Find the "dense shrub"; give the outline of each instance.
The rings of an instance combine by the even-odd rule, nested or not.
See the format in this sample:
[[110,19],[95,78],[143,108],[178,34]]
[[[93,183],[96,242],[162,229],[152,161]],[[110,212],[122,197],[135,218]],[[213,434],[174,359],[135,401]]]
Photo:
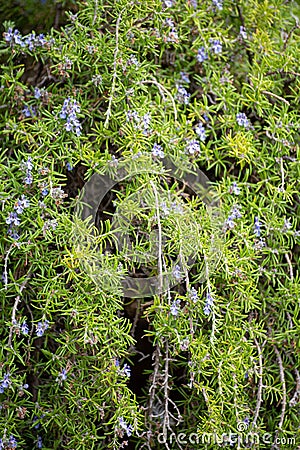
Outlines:
[[[88,0],[76,3],[66,25],[42,35],[40,30],[22,34],[11,21],[3,24],[0,85],[1,169],[2,287],[1,291],[0,448],[90,449],[107,448],[189,449],[226,447],[239,448],[298,448],[299,426],[299,270],[299,64],[300,54],[299,3],[280,0],[215,0],[115,1]],[[147,292],[146,283],[150,276],[156,280],[155,291]],[[128,281],[140,283],[135,293],[124,287]],[[94,204],[92,222],[85,204],[87,200]],[[189,180],[202,181],[191,186]]]

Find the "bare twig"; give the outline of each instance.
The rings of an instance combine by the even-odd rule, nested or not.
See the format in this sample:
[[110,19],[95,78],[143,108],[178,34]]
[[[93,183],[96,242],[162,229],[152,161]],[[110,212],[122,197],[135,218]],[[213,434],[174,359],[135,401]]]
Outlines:
[[[253,430],[256,426],[256,423],[258,418],[261,405],[262,401],[263,378],[263,361],[262,350],[256,338],[254,338],[254,342],[258,351],[259,365],[259,379],[257,396],[257,400],[255,412],[251,427]],[[265,341],[263,345],[262,348],[265,344]]]
[[278,430],[277,430],[276,434],[277,436],[279,430],[281,430],[283,426],[284,421],[287,402],[287,398],[286,385],[284,372],[283,363],[280,353],[276,346],[274,345],[273,347],[276,355],[279,367],[280,373],[280,377],[282,385],[282,407],[280,419],[278,426]]
[[93,26],[95,23],[97,18],[98,8],[98,0],[95,0],[95,4],[94,13],[92,24]]
[[105,115],[106,115],[106,119],[104,124],[104,128],[107,128],[111,114],[112,104],[116,86],[117,72],[117,58],[119,50],[119,29],[120,23],[122,16],[123,10],[122,10],[118,17],[116,24],[116,29],[115,33],[116,39],[116,44],[114,54],[113,72],[112,85],[111,92],[109,100],[108,108]]
[[8,341],[8,346],[12,348],[12,340],[13,330],[15,325],[16,319],[16,314],[19,302],[20,302],[21,296],[24,289],[30,277],[27,277],[23,282],[20,287],[19,295],[15,298],[15,300],[12,312],[12,316],[11,320],[12,324],[10,327],[10,329]]
[[156,212],[157,219],[158,233],[158,260],[159,280],[159,294],[163,293],[162,292],[163,286],[163,281],[162,260],[162,231],[160,219],[160,213],[159,206],[158,193],[156,188],[153,182],[150,179],[150,183],[154,193],[155,198]]
[[294,280],[293,269],[291,261],[289,257],[288,253],[285,253],[285,258],[288,264],[290,273],[290,278],[292,282]]
[[261,92],[266,95],[268,95],[277,99],[287,104],[287,105],[291,105],[290,104],[287,100],[280,96],[278,96],[278,95],[266,90],[262,90]]

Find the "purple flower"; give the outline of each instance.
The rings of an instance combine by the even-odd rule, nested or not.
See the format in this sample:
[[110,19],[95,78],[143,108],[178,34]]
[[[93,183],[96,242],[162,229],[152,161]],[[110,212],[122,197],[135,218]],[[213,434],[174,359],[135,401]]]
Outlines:
[[132,435],[133,427],[132,425],[126,425],[128,424],[124,421],[123,417],[119,417],[119,424],[121,428],[122,428],[126,431],[127,435],[127,436],[131,436]]
[[13,435],[10,435],[10,437],[8,443],[10,449],[14,449],[17,448],[17,441]]
[[22,194],[21,199],[18,199],[14,207],[14,210],[15,208],[17,214],[22,214],[22,213],[24,209],[25,208],[29,207],[29,202],[26,198],[24,194],[23,196]]
[[71,166],[70,162],[67,162],[66,165],[66,167],[68,171],[72,171],[73,169],[72,164]]
[[38,435],[37,442],[37,447],[40,449],[42,449],[43,445],[42,438],[39,436]]
[[219,54],[222,53],[222,45],[220,41],[218,40],[210,40],[210,41],[212,45],[211,44],[211,49],[215,54]]
[[195,288],[193,287],[192,287],[189,293],[189,296],[191,300],[195,303],[198,301],[198,294]]
[[174,28],[175,26],[174,22],[169,18],[166,18],[165,22],[166,26],[171,27],[169,28]]
[[259,218],[257,217],[255,217],[254,226],[254,232],[257,237],[259,237],[261,234],[261,223],[259,222]]
[[217,9],[222,10],[223,8],[223,0],[212,0],[212,3]]
[[195,132],[198,136],[201,141],[204,142],[206,138],[206,132],[205,128],[201,122],[200,122],[195,129]]
[[11,212],[7,218],[6,217],[6,222],[8,225],[12,225],[16,226],[20,225],[20,221],[16,212]]
[[10,235],[13,239],[18,240],[20,237],[20,235],[14,230],[10,228],[8,230],[9,237]]
[[33,167],[32,158],[30,157],[28,157],[27,161],[22,161],[21,166],[21,170],[30,171],[34,168]]
[[182,278],[181,269],[179,265],[175,265],[175,267],[173,269],[172,274],[174,278],[178,281]]
[[240,188],[238,187],[236,182],[233,182],[229,189],[229,193],[231,194],[234,193],[235,195],[239,195],[240,193]]
[[180,73],[181,81],[189,84],[190,83],[189,76],[186,72],[182,71]]
[[124,376],[125,374],[128,377],[130,377],[131,373],[131,369],[129,365],[125,363],[123,369]]
[[199,63],[201,63],[208,59],[208,56],[206,52],[204,47],[203,46],[199,48],[197,54],[196,58]]
[[154,157],[158,157],[162,159],[163,159],[165,155],[163,150],[161,146],[155,143],[152,150],[152,154]]
[[55,380],[60,381],[65,381],[67,378],[67,371],[66,369],[62,369],[62,370],[58,375],[57,379]]
[[189,140],[186,146],[186,152],[190,154],[190,155],[194,155],[196,153],[200,153],[200,146],[197,140]]
[[179,103],[186,104],[188,104],[189,103],[190,95],[184,87],[180,86],[178,86],[177,89],[176,99],[177,99]]
[[4,375],[3,379],[0,384],[0,393],[3,393],[6,388],[8,388],[11,383],[10,377],[10,373],[8,372]]
[[28,170],[26,173],[26,175],[24,179],[24,183],[29,185],[32,184],[33,180],[33,178],[32,173]]
[[171,306],[170,307],[170,312],[173,316],[177,316],[179,312],[181,302],[180,299],[178,299],[173,301]]
[[203,310],[204,314],[208,316],[212,311],[212,309],[214,304],[214,300],[211,294],[208,292],[206,296],[206,299],[205,304]]
[[38,337],[42,337],[44,333],[49,327],[49,322],[46,320],[42,322],[38,322],[38,324],[36,326],[36,334]]
[[245,113],[239,113],[236,115],[236,119],[239,126],[244,126],[242,127],[248,128],[250,124],[250,122],[247,117]]
[[247,39],[247,35],[246,30],[244,26],[240,26],[240,33],[239,31],[240,36],[244,39]]
[[27,118],[32,117],[36,115],[36,112],[34,108],[27,105],[25,105],[22,111],[22,112],[25,116]]
[[34,96],[36,99],[40,99],[41,95],[42,95],[42,91],[37,87],[35,87],[34,90]]
[[65,129],[68,131],[75,132],[79,137],[81,134],[81,125],[78,119],[77,118],[77,113],[80,113],[80,107],[76,100],[69,97],[65,99],[61,110],[59,115],[61,119],[66,119]]
[[25,335],[27,335],[29,332],[29,328],[25,320],[24,320],[21,327],[21,332]]

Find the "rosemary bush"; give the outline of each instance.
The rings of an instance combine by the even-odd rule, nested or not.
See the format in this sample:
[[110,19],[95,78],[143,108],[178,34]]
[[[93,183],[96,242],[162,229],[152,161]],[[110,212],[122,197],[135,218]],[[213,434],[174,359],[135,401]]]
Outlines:
[[[297,1],[271,0],[203,0],[159,0],[137,1],[88,0],[74,2],[66,25],[43,34],[40,29],[22,34],[10,20],[3,23],[1,48],[0,103],[1,148],[1,272],[0,449],[89,449],[126,448],[149,449],[250,448],[261,449],[298,448],[300,387],[299,360],[299,181],[300,7]],[[124,288],[124,280],[141,280],[134,292]],[[197,191],[187,182],[198,174],[202,180]],[[150,293],[142,288],[151,277],[158,282]],[[83,197],[90,180],[99,180],[90,188],[94,198]],[[42,2],[41,8],[51,8],[51,2]],[[92,220],[86,212],[90,201]]]

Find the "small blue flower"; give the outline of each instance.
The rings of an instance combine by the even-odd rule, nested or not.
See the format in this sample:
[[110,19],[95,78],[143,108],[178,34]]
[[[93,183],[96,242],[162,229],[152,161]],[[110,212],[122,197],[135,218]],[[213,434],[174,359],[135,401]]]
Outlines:
[[236,119],[239,126],[244,126],[242,127],[248,128],[250,126],[250,122],[245,113],[239,113],[236,115]]
[[155,143],[152,150],[152,154],[154,157],[158,157],[162,159],[163,159],[165,155],[163,150],[162,146],[161,146],[156,143]]
[[41,95],[41,90],[37,87],[35,87],[34,90],[34,96],[36,99],[40,99]]
[[185,88],[181,86],[177,86],[177,90],[176,99],[177,99],[179,103],[186,104],[188,104],[189,103],[190,95]]
[[183,71],[180,72],[181,81],[186,83],[189,84],[190,82],[189,76],[188,73],[187,73]]
[[24,183],[28,185],[32,184],[33,180],[33,178],[32,173],[28,170],[26,173],[26,175],[24,179]]
[[16,226],[20,225],[20,220],[16,212],[11,212],[7,218],[6,217],[6,222],[7,224]]
[[71,166],[70,162],[67,162],[66,165],[66,167],[68,171],[72,171],[73,169],[72,164]]
[[22,214],[22,213],[24,209],[29,207],[29,202],[26,198],[25,195],[22,195],[20,200],[19,198],[15,204],[14,209],[15,209],[17,214]]
[[240,26],[240,31],[239,33],[242,38],[243,39],[247,39],[247,35],[246,30],[244,26]]
[[191,155],[193,155],[197,153],[200,153],[200,146],[197,140],[189,140],[186,146],[186,152],[190,154]]
[[233,182],[229,189],[229,193],[231,194],[234,193],[235,195],[239,195],[240,193],[241,192],[239,187],[238,187],[236,182]]
[[211,44],[211,49],[215,54],[219,54],[222,53],[222,45],[220,41],[218,40],[210,40],[210,41],[212,45]]
[[44,333],[49,327],[49,322],[46,320],[42,322],[38,322],[38,324],[36,326],[36,334],[38,337],[42,337]]
[[0,383],[0,393],[3,393],[5,389],[7,389],[11,383],[10,377],[10,373],[8,371],[4,376],[1,382]]
[[21,327],[21,332],[25,335],[27,335],[29,332],[29,328],[25,320],[24,320]]
[[37,448],[42,449],[43,445],[42,438],[39,436],[38,435],[37,442]]
[[181,269],[179,265],[175,265],[175,267],[173,269],[172,274],[174,278],[178,281],[181,280],[182,276]]
[[223,9],[223,0],[212,0],[213,5],[218,9],[221,10]]
[[201,141],[204,142],[206,138],[206,132],[205,128],[201,122],[200,122],[195,129],[195,132],[198,136]]
[[196,58],[199,63],[201,63],[208,59],[208,56],[204,47],[203,46],[199,48],[197,54]]
[[47,196],[49,192],[50,191],[46,188],[43,188],[41,192],[41,193],[43,196]]
[[67,378],[67,371],[66,369],[62,369],[62,370],[58,375],[57,379],[55,380],[60,381],[65,381]]
[[10,437],[8,443],[10,449],[14,449],[17,448],[17,441],[13,435],[10,435]]
[[130,377],[131,373],[131,369],[129,365],[125,363],[123,369],[124,376],[125,374],[128,377]]
[[193,287],[192,287],[189,293],[189,296],[191,300],[195,303],[197,302],[199,298],[198,299],[198,294],[195,288]]
[[211,294],[208,292],[206,296],[206,299],[205,304],[203,310],[204,314],[208,316],[212,311],[212,309],[214,304],[214,300]]
[[124,421],[123,417],[119,417],[119,424],[121,428],[122,428],[126,431],[127,435],[127,436],[131,436],[132,435],[133,427],[132,425],[126,425],[128,424]]
[[259,218],[257,217],[255,217],[254,226],[254,232],[257,237],[259,237],[261,234],[261,223],[259,222]]
[[170,307],[170,312],[173,316],[177,316],[179,312],[181,303],[180,299],[178,299],[173,301],[171,306]]
[[14,230],[10,228],[8,230],[8,235],[12,237],[13,239],[18,240],[20,237],[20,235]]

